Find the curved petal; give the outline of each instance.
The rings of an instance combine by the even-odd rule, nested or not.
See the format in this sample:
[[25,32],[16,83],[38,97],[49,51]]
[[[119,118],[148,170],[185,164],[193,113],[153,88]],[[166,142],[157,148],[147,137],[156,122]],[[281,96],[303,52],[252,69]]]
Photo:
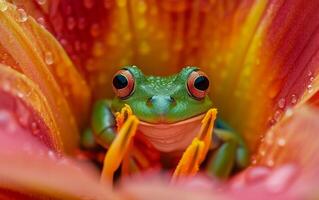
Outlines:
[[72,160],[67,158],[61,157],[53,151],[49,149],[31,135],[34,133],[22,127],[15,117],[12,113],[0,110],[0,157],[1,161],[0,170],[0,195],[1,199],[111,199],[115,198],[109,187],[103,187],[99,184],[98,173],[90,166]]
[[318,107],[304,105],[298,108],[287,110],[283,118],[274,126],[270,129],[262,140],[257,152],[254,157],[253,165],[232,180],[231,187],[237,193],[249,195],[255,191],[261,190],[268,193],[267,198],[271,195],[275,197],[287,194],[293,199],[317,198],[318,179],[319,175],[317,168],[319,161],[317,154],[319,147],[318,141],[317,141],[319,126],[318,122],[319,118],[319,112]]
[[[35,137],[50,149],[57,152],[62,152],[64,148],[68,148],[64,138],[61,135],[55,121],[47,101],[37,86],[25,76],[6,66],[0,64],[0,111],[9,113],[17,118],[20,125],[30,132]],[[5,130],[12,131],[6,122],[7,121],[3,121],[0,128],[5,134]],[[5,120],[8,114],[4,113],[0,119]],[[3,126],[9,127],[6,130]]]
[[[34,19],[28,16],[22,8],[18,8],[1,0],[0,25],[0,48],[1,62],[8,65],[17,70],[23,73],[34,82],[36,83],[47,100],[48,103],[53,112],[53,115],[60,132],[68,143],[65,150],[69,152],[77,145],[78,137],[77,122],[82,124],[87,114],[89,106],[90,95],[88,87],[67,56],[62,48],[51,35],[37,24]],[[74,116],[76,116],[76,122]]]

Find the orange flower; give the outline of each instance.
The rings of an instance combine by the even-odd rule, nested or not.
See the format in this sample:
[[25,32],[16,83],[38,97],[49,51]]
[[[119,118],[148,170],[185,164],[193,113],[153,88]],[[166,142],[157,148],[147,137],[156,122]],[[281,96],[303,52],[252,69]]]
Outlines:
[[[319,18],[319,1],[285,0],[270,1],[264,0],[223,1],[211,0],[164,0],[160,1],[152,0],[68,0],[0,0],[0,193],[0,197],[30,198],[88,198],[92,199],[125,198],[150,199],[156,194],[162,198],[225,198],[270,198],[315,198],[319,174],[317,169],[319,144],[315,139],[319,129],[318,93],[319,37],[318,26]],[[184,180],[181,184],[167,186],[166,181],[142,176],[141,180],[131,180],[122,184],[116,192],[98,183],[97,169],[75,160],[75,153],[79,143],[79,133],[87,124],[91,103],[98,98],[111,97],[111,77],[118,68],[129,64],[138,65],[145,73],[163,75],[174,73],[186,65],[196,65],[203,69],[212,79],[211,96],[221,116],[245,137],[254,156],[250,167],[224,184],[202,177]]]

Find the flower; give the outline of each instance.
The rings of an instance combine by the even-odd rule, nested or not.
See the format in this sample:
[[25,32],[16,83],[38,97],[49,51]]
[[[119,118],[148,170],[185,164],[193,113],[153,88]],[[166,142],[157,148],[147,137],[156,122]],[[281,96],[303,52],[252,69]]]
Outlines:
[[[316,155],[319,145],[315,138],[318,131],[318,37],[318,1],[284,0],[273,1],[259,0],[228,1],[146,0],[109,0],[99,1],[91,0],[75,1],[31,0],[10,1],[0,0],[0,130],[1,134],[0,157],[0,189],[2,197],[29,198],[44,197],[65,198],[86,198],[97,199],[134,197],[145,200],[157,193],[160,197],[215,198],[268,198],[271,194],[275,198],[315,198],[318,173],[316,166],[319,162]],[[201,67],[213,80],[211,95],[220,115],[245,137],[254,156],[250,167],[225,183],[220,183],[200,177],[187,180],[180,185],[167,185],[165,180],[129,181],[114,192],[108,187],[97,184],[97,170],[75,159],[75,152],[79,144],[79,130],[86,126],[91,103],[98,98],[111,96],[111,75],[121,66],[133,63],[141,67],[144,72],[162,75],[176,72],[185,65],[195,65]]]

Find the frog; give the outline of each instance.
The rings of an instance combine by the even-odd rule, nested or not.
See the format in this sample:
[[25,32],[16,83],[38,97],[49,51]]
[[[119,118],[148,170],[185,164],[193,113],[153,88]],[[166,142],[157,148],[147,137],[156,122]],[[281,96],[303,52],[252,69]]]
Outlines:
[[[113,99],[102,99],[95,102],[93,106],[91,118],[91,128],[82,137],[82,145],[89,148],[98,144],[106,149],[110,147],[117,134],[115,113],[120,112],[122,108],[128,105],[140,122],[137,129],[145,140],[153,146],[160,154],[166,155],[175,154],[180,155],[186,150],[200,129],[202,120],[206,112],[214,105],[209,93],[211,86],[209,77],[197,67],[193,66],[184,67],[177,74],[166,76],[161,76],[145,75],[138,67],[133,65],[124,67],[115,73],[112,80],[112,87],[115,95]],[[212,135],[214,143],[209,147],[209,158],[205,158],[206,162],[205,172],[210,175],[217,177],[221,179],[225,179],[230,176],[232,172],[244,169],[249,163],[250,156],[246,142],[240,134],[235,131],[232,127],[219,117],[217,117],[214,126]]]

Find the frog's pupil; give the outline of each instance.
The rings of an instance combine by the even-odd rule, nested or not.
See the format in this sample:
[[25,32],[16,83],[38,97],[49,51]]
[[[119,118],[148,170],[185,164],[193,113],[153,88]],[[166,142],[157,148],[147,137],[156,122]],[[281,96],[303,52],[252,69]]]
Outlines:
[[113,84],[116,89],[121,89],[125,88],[128,84],[128,80],[127,79],[124,75],[119,74],[115,76],[113,80]]
[[196,89],[204,91],[208,89],[209,85],[209,81],[207,77],[203,76],[198,76],[200,77],[197,77],[194,83],[194,85]]

